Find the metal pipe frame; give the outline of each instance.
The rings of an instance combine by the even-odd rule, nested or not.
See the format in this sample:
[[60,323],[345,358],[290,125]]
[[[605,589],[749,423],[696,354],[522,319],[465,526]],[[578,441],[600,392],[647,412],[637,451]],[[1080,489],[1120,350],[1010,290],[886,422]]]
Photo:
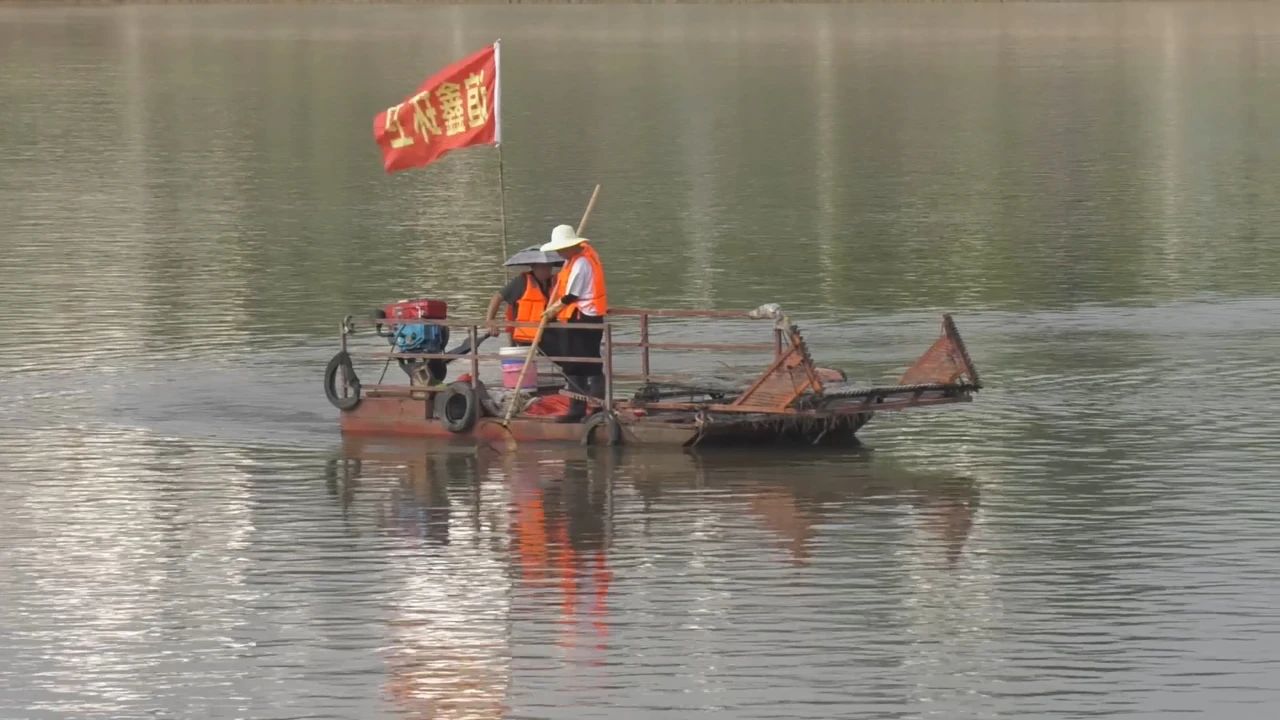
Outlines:
[[[773,343],[707,343],[651,342],[651,318],[699,318],[721,320],[769,320],[773,318],[757,318],[744,311],[689,310],[685,309],[651,309],[620,307],[609,310],[610,317],[638,318],[639,324],[639,341],[616,341],[613,337],[614,320],[607,319],[601,324],[547,322],[544,327],[566,329],[573,331],[603,330],[603,358],[539,356],[553,363],[578,363],[603,365],[607,402],[612,407],[616,380],[640,380],[646,383],[670,378],[652,373],[652,350],[723,352],[772,352],[776,361],[785,353],[784,334],[780,328],[773,327]],[[479,353],[480,329],[492,326],[536,328],[540,323],[496,319],[494,323],[443,319],[367,318],[371,326],[408,325],[428,325],[449,328],[466,328],[470,348],[465,354],[384,352],[352,354],[352,357],[371,360],[403,359],[408,360],[450,360],[466,357],[469,361],[472,387],[478,387],[480,361],[503,358],[499,353]],[[613,359],[615,348],[636,349],[640,350],[641,374],[614,372]],[[347,350],[346,331],[341,336],[342,349]],[[392,386],[378,386],[377,392],[390,392]]]

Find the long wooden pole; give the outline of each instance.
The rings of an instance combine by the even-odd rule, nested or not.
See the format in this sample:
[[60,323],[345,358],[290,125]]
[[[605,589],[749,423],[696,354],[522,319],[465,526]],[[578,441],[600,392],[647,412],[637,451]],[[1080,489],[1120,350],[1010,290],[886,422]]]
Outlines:
[[595,204],[601,186],[597,184],[594,189],[583,215],[577,227],[576,232],[579,236],[583,233],[588,219]]
[[524,364],[518,376],[505,413],[501,423],[504,427],[508,426],[518,402],[519,395],[527,370],[532,363],[550,316],[544,314],[537,328],[534,339],[526,356]]

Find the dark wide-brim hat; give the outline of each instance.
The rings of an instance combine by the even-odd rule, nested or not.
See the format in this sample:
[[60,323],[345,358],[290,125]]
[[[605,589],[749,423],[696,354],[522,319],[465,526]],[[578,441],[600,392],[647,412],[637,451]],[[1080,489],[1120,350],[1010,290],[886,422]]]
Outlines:
[[504,266],[526,266],[538,264],[544,264],[555,265],[562,264],[566,261],[557,253],[553,251],[545,252],[541,250],[539,245],[533,245],[517,252],[504,262]]

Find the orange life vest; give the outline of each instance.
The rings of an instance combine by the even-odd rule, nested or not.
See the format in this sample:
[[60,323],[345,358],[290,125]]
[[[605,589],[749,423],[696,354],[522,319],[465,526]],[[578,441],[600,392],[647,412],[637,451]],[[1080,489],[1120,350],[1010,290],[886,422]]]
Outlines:
[[[513,308],[509,303],[506,310],[506,318],[511,321],[538,323],[548,304],[548,298],[530,272],[524,273],[526,283],[524,292]],[[506,329],[514,342],[532,343],[536,334],[536,327],[520,327],[510,326]]]
[[[598,255],[588,243],[584,242],[580,246],[582,250],[579,256],[567,263],[561,270],[557,277],[554,296],[557,300],[566,294],[573,264],[582,259],[591,264],[593,280],[592,300],[596,308],[598,316],[602,317],[606,315],[608,310],[606,286],[603,267]],[[577,307],[577,303],[569,303],[557,315],[557,321],[564,322],[569,321]]]

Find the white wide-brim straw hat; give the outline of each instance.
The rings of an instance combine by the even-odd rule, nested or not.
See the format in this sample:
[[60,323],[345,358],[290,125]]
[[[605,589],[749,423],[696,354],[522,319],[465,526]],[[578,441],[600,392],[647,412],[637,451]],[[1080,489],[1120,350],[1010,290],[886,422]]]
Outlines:
[[523,249],[513,255],[504,262],[504,266],[527,266],[537,264],[559,265],[565,262],[564,258],[553,252],[543,252],[537,244]]
[[539,248],[543,252],[552,252],[561,250],[575,246],[583,242],[587,241],[587,238],[579,237],[572,226],[566,224],[562,224],[557,226],[552,230],[550,242],[544,244]]

